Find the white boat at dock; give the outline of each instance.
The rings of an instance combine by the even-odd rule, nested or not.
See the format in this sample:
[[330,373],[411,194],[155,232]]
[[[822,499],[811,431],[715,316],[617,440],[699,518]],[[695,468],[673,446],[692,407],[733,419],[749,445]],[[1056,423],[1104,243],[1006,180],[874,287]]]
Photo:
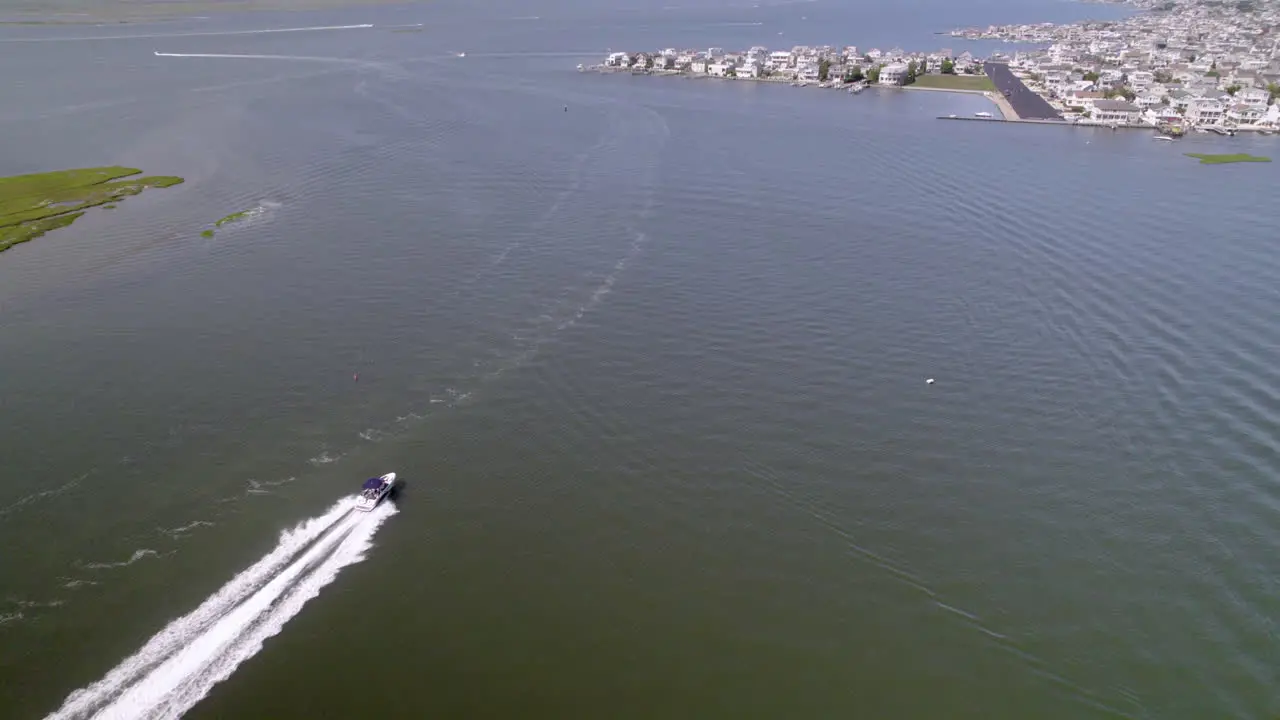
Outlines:
[[989,112],[975,112],[973,116],[980,118],[992,118],[992,114]]

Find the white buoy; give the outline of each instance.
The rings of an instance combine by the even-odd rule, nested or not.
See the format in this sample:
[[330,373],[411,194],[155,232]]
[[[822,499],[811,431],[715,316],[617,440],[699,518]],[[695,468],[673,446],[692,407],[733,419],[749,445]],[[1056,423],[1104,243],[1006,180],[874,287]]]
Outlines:
[[935,380],[933,378],[929,378],[926,380],[926,384],[930,384],[928,385],[934,384]]

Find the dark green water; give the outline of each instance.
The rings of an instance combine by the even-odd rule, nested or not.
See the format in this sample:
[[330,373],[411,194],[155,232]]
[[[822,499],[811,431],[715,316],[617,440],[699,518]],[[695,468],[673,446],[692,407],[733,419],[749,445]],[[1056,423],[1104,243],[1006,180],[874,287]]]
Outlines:
[[[730,9],[520,7],[501,17],[449,5],[313,14],[245,16],[131,29],[134,39],[94,40],[85,28],[6,36],[0,51],[40,71],[16,81],[0,118],[6,140],[2,174],[116,162],[188,178],[0,256],[0,716],[225,717],[1263,717],[1280,710],[1274,628],[1280,512],[1274,221],[1272,165],[1199,167],[1183,151],[1276,153],[1271,139],[1193,137],[1172,145],[1143,134],[937,122],[935,116],[989,109],[979,97],[905,92],[838,93],[738,83],[576,74],[608,47],[723,46],[836,41],[832,29],[862,17],[868,29],[849,42],[925,46],[955,8],[919,22],[817,3]],[[362,520],[330,511],[366,477],[392,470],[407,482],[395,506]],[[201,33],[364,23],[373,29],[229,35]],[[198,233],[216,218],[253,207],[261,213],[206,240]],[[1046,10],[980,8],[992,21],[1059,18]],[[257,56],[157,58],[152,52]],[[384,26],[422,22],[423,32],[392,32]]]

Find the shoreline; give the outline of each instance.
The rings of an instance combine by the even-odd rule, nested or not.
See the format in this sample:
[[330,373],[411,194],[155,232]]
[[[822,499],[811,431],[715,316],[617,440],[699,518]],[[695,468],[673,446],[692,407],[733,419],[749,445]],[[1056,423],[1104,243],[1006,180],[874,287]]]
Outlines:
[[[678,70],[653,70],[635,71],[629,68],[618,68],[599,65],[585,66],[580,72],[594,72],[600,74],[624,74],[636,76],[675,77],[696,80],[716,80],[736,82],[751,82],[769,84],[784,84],[796,86],[798,81],[786,78],[714,76]],[[1021,119],[1004,97],[992,91],[949,88],[870,84],[865,84],[859,92],[869,89],[892,91],[935,92],[983,96],[993,103],[1006,121],[1020,121]],[[806,84],[798,87],[848,92],[856,83],[838,85]]]
[[[1001,117],[940,116],[936,119],[1039,125],[1092,129],[1143,130],[1159,132],[1159,126],[1143,124],[1112,124],[1097,122],[1081,123],[1063,119],[1024,118],[1019,115],[1005,97],[998,92],[970,89],[868,84],[861,88],[886,91],[935,92],[984,96],[1000,111]],[[639,76],[676,77],[693,80],[717,80],[729,82],[753,82],[767,84],[783,84],[821,90],[847,91],[855,84],[809,84],[799,85],[796,81],[786,78],[713,76],[678,70],[656,70],[634,71],[628,68],[617,68],[600,65],[585,66],[578,72],[595,72],[599,74],[625,74]],[[1240,127],[1231,129],[1235,132],[1257,133],[1265,135],[1273,132],[1265,128]]]

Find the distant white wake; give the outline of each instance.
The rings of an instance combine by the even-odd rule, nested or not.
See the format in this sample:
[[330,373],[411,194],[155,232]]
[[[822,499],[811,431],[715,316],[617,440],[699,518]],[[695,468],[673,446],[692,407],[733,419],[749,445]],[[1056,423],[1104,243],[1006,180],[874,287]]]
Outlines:
[[136,34],[95,36],[6,38],[0,40],[0,42],[50,42],[95,41],[139,39],[247,35],[344,30],[373,28],[373,24],[357,24],[353,25],[296,27],[230,31],[216,31]]
[[192,612],[174,621],[150,639],[139,651],[116,666],[103,679],[69,695],[61,708],[48,716],[49,720],[80,718],[177,719],[204,697],[214,685],[230,676],[240,664],[258,652],[266,639],[280,632],[284,625],[301,611],[304,604],[335,579],[342,568],[363,560],[379,527],[398,510],[388,501],[369,513],[353,511],[353,499],[346,498],[319,517],[308,520],[283,533],[277,546],[258,562],[242,572]]
[[324,62],[360,62],[345,58],[306,56],[255,54],[196,53],[173,53],[154,51],[155,56],[164,57],[187,58],[218,58],[241,59],[290,60]]

